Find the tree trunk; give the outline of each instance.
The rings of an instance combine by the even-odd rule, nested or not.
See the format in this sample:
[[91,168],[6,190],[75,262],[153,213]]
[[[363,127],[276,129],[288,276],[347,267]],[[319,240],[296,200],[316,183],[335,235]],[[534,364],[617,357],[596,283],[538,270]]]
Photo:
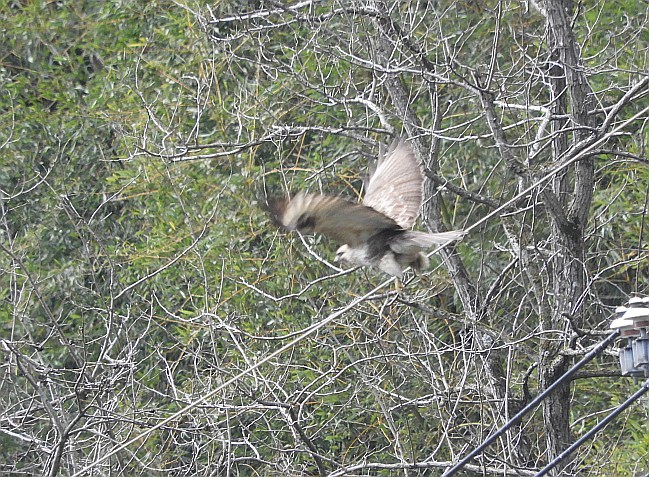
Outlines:
[[[591,204],[594,181],[593,159],[578,160],[573,166],[557,176],[553,184],[553,191],[559,201],[559,209],[549,208],[553,240],[552,258],[549,263],[552,283],[550,315],[542,315],[540,320],[542,331],[565,330],[568,317],[581,328],[583,322],[581,305],[586,292],[586,282],[584,233]],[[592,101],[592,92],[583,73],[578,45],[571,27],[573,0],[545,0],[551,64],[550,71],[552,110],[553,115],[566,118],[552,123],[554,136],[552,153],[554,166],[570,159],[570,148],[592,133],[592,120],[589,114]],[[566,382],[543,402],[543,413],[546,432],[548,459],[552,459],[567,447],[573,439],[570,429],[570,382]],[[544,340],[540,350],[540,388],[544,389],[551,385],[568,370],[571,363],[561,351],[569,345],[569,330],[565,331],[562,340]]]

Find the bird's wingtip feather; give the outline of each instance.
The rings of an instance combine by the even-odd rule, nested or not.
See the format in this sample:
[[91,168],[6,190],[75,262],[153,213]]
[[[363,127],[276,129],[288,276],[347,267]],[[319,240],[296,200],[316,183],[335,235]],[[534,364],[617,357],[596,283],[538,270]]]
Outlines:
[[275,196],[271,197],[268,197],[265,203],[265,208],[269,215],[273,223],[277,226],[284,226],[283,219],[289,202],[289,198],[285,196]]

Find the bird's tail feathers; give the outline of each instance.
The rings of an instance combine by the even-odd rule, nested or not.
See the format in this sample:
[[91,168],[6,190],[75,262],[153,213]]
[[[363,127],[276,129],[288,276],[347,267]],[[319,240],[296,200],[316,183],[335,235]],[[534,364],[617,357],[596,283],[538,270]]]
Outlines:
[[418,231],[407,231],[401,235],[390,243],[390,248],[395,252],[399,254],[410,254],[425,250],[433,246],[447,243],[459,239],[464,235],[465,231],[453,231],[437,233],[429,233]]
[[466,232],[462,230],[454,230],[456,231],[451,231],[435,233],[429,233],[418,231],[407,231],[402,237],[403,241],[415,246],[422,248],[428,248],[436,244],[442,244],[461,239]]

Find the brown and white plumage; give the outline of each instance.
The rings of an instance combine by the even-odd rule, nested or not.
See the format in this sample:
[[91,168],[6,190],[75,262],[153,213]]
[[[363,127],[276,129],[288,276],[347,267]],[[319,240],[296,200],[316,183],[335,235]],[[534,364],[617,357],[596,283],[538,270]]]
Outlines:
[[375,171],[370,177],[363,200],[359,205],[340,197],[299,192],[292,198],[280,198],[270,199],[268,204],[272,217],[278,225],[289,230],[297,230],[303,233],[319,233],[343,244],[337,251],[336,259],[356,265],[375,267],[388,274],[401,278],[404,270],[411,266],[417,270],[428,267],[428,259],[423,251],[435,244],[442,244],[462,237],[464,231],[455,231],[432,234],[410,230],[418,215],[423,199],[423,175],[409,145],[404,140],[396,140],[385,155],[380,157]]
[[395,140],[386,154],[380,157],[375,170],[366,183],[366,193],[361,203],[391,218],[403,229],[408,229],[413,226],[419,213],[423,198],[423,178],[420,167],[409,145],[404,140]]

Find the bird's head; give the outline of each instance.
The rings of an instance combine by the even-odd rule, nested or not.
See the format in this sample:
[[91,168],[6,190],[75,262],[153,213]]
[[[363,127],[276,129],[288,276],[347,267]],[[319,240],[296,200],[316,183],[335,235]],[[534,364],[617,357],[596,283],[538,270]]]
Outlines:
[[338,248],[336,252],[336,255],[334,259],[334,262],[345,262],[349,263],[351,261],[350,259],[350,255],[351,253],[349,245],[345,244],[344,244]]
[[274,224],[289,230],[298,230],[303,233],[313,233],[315,224],[312,214],[304,212],[307,208],[309,204],[309,199],[303,192],[299,192],[291,199],[288,197],[269,197],[266,201],[266,207]]
[[284,215],[286,211],[289,202],[288,198],[284,197],[267,197],[264,205],[274,225],[279,226],[286,226],[283,222]]

